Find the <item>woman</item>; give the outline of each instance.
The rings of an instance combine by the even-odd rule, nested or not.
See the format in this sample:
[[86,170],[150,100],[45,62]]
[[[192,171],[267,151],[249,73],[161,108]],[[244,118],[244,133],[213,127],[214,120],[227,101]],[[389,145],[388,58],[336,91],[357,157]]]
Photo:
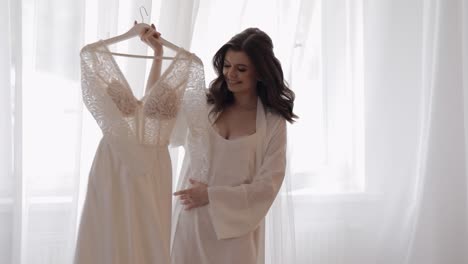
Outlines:
[[[272,40],[266,33],[256,28],[249,28],[236,35],[218,50],[213,59],[213,64],[218,76],[210,85],[206,98],[207,111],[200,113],[208,121],[205,133],[191,133],[191,124],[188,124],[188,134],[182,133],[182,140],[186,149],[186,155],[180,176],[179,190],[173,194],[180,199],[174,204],[173,231],[173,240],[171,258],[173,264],[190,263],[194,264],[225,263],[264,263],[264,219],[280,188],[285,174],[286,160],[286,121],[292,123],[297,116],[293,112],[294,93],[285,84],[282,69],[279,60],[274,56]],[[198,141],[207,143],[203,151],[192,151]],[[206,137],[205,141],[197,138]],[[198,169],[205,166],[207,170]]]

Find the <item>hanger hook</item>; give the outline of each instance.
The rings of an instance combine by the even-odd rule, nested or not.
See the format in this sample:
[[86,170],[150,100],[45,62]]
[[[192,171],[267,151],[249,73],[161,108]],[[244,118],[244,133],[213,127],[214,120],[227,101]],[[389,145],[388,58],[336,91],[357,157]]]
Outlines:
[[139,12],[140,10],[140,12],[142,23],[144,23],[144,17],[143,19],[142,9],[143,9],[147,17],[148,15],[146,8],[142,5],[140,8]]

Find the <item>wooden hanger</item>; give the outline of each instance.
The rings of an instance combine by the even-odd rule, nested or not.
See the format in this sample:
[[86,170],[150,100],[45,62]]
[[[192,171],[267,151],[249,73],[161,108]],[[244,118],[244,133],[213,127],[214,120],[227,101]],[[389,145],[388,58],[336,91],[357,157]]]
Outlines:
[[[134,25],[131,29],[126,32],[122,34],[102,41],[106,45],[110,45],[127,40],[134,37],[139,36],[146,30],[150,28],[150,25],[143,23],[139,23]],[[181,48],[174,44],[159,36],[159,40],[162,45],[173,50],[177,52]],[[152,56],[137,55],[121,53],[110,52],[110,54],[121,56],[139,58],[148,58],[153,59],[156,57]],[[158,58],[165,59],[173,59],[173,57],[163,57]],[[141,16],[141,8],[145,9],[141,6],[140,11]],[[146,8],[145,11],[146,13]]]

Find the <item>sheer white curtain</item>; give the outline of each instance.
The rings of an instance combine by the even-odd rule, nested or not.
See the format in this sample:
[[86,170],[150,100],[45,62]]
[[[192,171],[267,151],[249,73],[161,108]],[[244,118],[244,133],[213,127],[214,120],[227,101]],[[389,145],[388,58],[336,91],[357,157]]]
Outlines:
[[[180,1],[142,1],[132,0],[112,1],[108,0],[92,1],[33,0],[13,1],[0,1],[1,38],[0,47],[0,189],[0,263],[59,263],[71,263],[74,250],[77,227],[87,183],[87,175],[101,134],[94,120],[81,105],[79,50],[83,45],[124,32],[132,26],[134,20],[159,23],[162,19],[160,30],[165,33],[174,30],[167,38],[188,49],[192,10],[196,2]],[[139,87],[135,94],[142,95],[147,72],[151,61],[138,59],[118,59],[119,63],[133,87]],[[148,50],[137,38],[112,48],[119,51],[144,54]],[[140,6],[145,6],[148,15],[142,10],[140,15]],[[182,24],[178,18],[189,19]]]
[[[325,177],[311,183],[309,191],[298,191],[295,195],[297,263],[467,263],[468,257],[464,250],[467,246],[467,190],[465,130],[467,74],[467,1],[332,1],[315,1],[320,7],[319,34],[308,35],[318,40],[318,66],[308,64],[310,68],[317,67],[321,70],[321,95],[323,112],[326,150],[342,152],[342,163],[333,163],[333,153],[325,154],[323,165],[332,167],[332,175],[324,173]],[[309,172],[304,177],[297,177],[293,171],[299,167],[292,166],[294,180],[303,178],[314,179]],[[338,147],[326,139],[339,137]],[[345,124],[333,136],[333,126]],[[313,153],[316,145],[307,145]],[[350,123],[340,123],[346,118]],[[295,90],[301,89],[295,82]],[[310,115],[304,111],[300,115]],[[317,187],[325,183],[327,187]]]
[[[210,59],[215,51],[233,35],[250,26],[259,27],[271,36],[275,45],[275,52],[282,62],[287,80],[297,96],[295,108],[300,120],[289,128],[289,165],[294,213],[296,263],[389,263],[468,263],[468,216],[466,163],[468,108],[468,2],[463,0],[380,0],[297,0],[213,1],[90,0],[72,1],[7,0],[0,3],[0,106],[0,263],[70,263],[89,169],[100,133],[94,121],[82,106],[79,79],[79,50],[84,44],[125,32],[135,19],[141,21],[139,6],[144,5],[149,14],[142,13],[144,20],[154,22],[167,39],[196,53],[204,62],[207,82],[214,77]],[[142,87],[151,62],[138,59],[118,59],[133,87]],[[143,54],[148,50],[136,39],[117,45],[114,50]]]

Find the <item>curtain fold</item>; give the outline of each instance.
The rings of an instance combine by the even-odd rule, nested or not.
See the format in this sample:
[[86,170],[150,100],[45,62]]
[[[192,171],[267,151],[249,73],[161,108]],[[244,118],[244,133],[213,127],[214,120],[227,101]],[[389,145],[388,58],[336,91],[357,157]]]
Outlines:
[[464,251],[467,247],[468,231],[467,204],[466,148],[464,117],[464,82],[467,72],[463,71],[465,64],[463,54],[467,44],[463,39],[463,25],[464,15],[463,2],[428,1],[430,13],[425,15],[430,16],[427,20],[425,32],[429,32],[423,42],[432,44],[431,49],[425,50],[424,56],[428,58],[428,64],[423,66],[428,74],[423,76],[428,79],[423,87],[429,94],[429,106],[426,113],[428,117],[425,146],[424,161],[420,163],[422,167],[416,195],[415,223],[411,240],[408,263],[468,263],[468,256]]
[[21,135],[22,127],[22,103],[21,99],[22,91],[22,52],[21,45],[22,41],[21,18],[21,3],[16,1],[3,1],[0,5],[1,9],[0,13],[1,21],[0,33],[3,37],[0,43],[0,132],[0,144],[1,148],[0,153],[0,262],[4,263],[15,262],[20,262],[23,256],[24,243],[21,238],[24,234],[24,228],[22,224],[25,218],[24,213],[24,199],[22,192],[24,182],[21,176],[22,168],[22,139]]

